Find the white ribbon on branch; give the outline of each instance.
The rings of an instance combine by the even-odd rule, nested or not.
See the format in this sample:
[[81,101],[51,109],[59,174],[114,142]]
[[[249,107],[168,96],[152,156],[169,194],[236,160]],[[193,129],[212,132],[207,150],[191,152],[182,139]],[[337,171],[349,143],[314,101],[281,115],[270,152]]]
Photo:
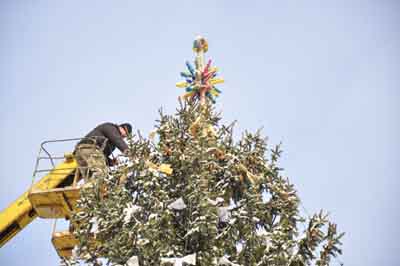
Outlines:
[[183,262],[184,263],[191,265],[196,265],[196,254],[194,253],[180,258],[174,257],[176,258],[161,258],[161,265],[171,265],[171,264],[175,266],[183,266]]

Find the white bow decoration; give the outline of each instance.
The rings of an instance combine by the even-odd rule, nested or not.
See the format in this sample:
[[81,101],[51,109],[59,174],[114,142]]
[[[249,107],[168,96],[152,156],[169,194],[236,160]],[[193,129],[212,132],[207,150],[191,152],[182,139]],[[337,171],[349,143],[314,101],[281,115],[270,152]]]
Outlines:
[[225,266],[242,266],[240,265],[232,262],[225,256],[224,256],[220,258],[218,262],[218,265]]
[[161,265],[164,265],[168,263],[172,264],[175,266],[182,266],[184,262],[185,263],[191,265],[196,265],[196,255],[195,253],[183,257],[181,258],[161,258]]
[[187,207],[182,198],[180,198],[176,200],[170,204],[168,206],[169,209],[178,210],[182,210],[186,208]]

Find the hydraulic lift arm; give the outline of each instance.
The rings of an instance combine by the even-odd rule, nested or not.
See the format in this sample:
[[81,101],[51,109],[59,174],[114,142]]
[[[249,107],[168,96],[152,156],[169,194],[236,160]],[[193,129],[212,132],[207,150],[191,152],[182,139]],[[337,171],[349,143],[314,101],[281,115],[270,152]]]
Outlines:
[[36,183],[27,191],[0,213],[0,247],[1,247],[12,238],[37,217],[37,215],[30,202],[28,196],[31,191],[45,190],[68,186],[69,185],[71,177],[73,178],[74,173],[77,166],[76,161],[72,158],[67,158],[66,160],[58,165],[53,169],[49,173]]

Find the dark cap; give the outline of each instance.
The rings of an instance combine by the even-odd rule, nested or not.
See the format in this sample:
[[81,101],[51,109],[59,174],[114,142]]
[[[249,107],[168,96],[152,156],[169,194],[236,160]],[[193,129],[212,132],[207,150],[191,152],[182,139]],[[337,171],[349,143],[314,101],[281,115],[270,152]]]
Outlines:
[[132,132],[132,125],[129,123],[125,123],[121,124],[118,126],[123,127],[130,135]]

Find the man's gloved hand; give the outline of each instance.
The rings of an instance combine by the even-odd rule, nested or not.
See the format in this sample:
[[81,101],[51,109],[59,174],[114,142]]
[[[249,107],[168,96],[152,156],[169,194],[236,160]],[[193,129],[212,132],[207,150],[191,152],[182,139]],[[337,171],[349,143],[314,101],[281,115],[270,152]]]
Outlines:
[[126,157],[129,157],[129,149],[127,149],[123,151],[122,155]]
[[118,164],[118,160],[115,158],[113,158],[109,160],[109,162],[110,166],[114,166]]

